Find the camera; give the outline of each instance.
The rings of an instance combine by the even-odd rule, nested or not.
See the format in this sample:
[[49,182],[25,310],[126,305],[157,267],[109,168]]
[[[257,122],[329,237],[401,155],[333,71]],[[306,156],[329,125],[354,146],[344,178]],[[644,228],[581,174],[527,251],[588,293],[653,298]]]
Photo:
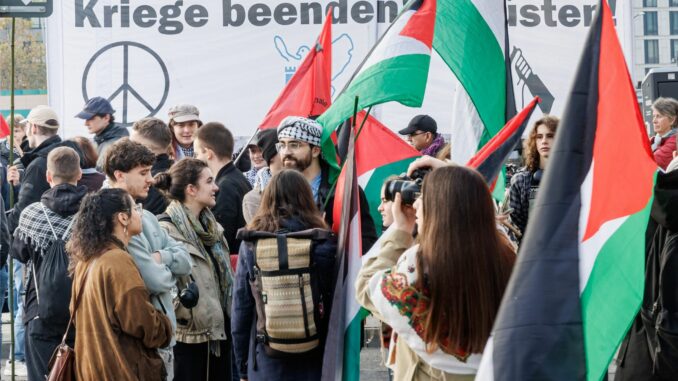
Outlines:
[[199,290],[197,285],[194,280],[193,276],[191,274],[190,278],[191,282],[187,284],[185,288],[180,291],[179,296],[179,300],[182,306],[188,309],[192,309],[198,304],[199,296]]
[[432,170],[429,168],[421,168],[414,171],[410,178],[404,174],[402,175],[398,179],[387,181],[384,186],[384,198],[389,201],[394,201],[396,193],[400,193],[402,198],[402,203],[405,205],[412,205],[419,196],[424,177]]

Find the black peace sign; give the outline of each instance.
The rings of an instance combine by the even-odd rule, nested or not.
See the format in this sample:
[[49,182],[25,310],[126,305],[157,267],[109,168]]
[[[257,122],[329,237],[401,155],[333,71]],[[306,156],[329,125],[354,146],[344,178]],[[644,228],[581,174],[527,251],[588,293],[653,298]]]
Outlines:
[[[167,99],[169,91],[170,83],[168,71],[166,65],[157,53],[145,45],[131,41],[119,41],[105,46],[95,53],[91,58],[85,68],[82,80],[82,91],[83,97],[86,103],[90,98],[87,92],[87,82],[91,67],[98,58],[104,53],[111,49],[121,47],[123,50],[123,58],[122,62],[123,68],[123,79],[122,83],[113,93],[106,97],[110,103],[120,94],[123,98],[122,117],[121,121],[116,120],[117,123],[125,127],[131,126],[134,120],[128,121],[128,99],[130,94],[150,112],[146,117],[154,116],[162,107]],[[151,56],[156,61],[164,76],[164,86],[163,95],[160,101],[154,106],[141,96],[137,90],[129,84],[129,53],[130,47],[140,49],[147,54]]]

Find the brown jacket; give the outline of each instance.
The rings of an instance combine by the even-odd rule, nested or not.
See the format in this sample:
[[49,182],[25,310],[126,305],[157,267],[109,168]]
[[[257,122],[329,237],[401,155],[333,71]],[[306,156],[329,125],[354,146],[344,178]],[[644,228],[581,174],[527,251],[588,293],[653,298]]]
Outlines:
[[[398,259],[413,243],[413,239],[410,233],[400,230],[394,230],[390,235],[384,239],[378,256],[368,259],[361,269],[356,282],[356,298],[358,302],[378,319],[384,321],[383,317],[371,301],[369,293],[369,282],[373,275],[381,270],[392,268],[396,265]],[[474,379],[476,375],[458,375],[447,373],[431,367],[418,356],[407,344],[405,340],[396,340],[394,379],[410,381],[430,380],[443,381],[469,381]]]
[[129,253],[121,249],[113,248],[94,260],[79,263],[76,267],[73,284],[71,303],[71,311],[75,299],[83,285],[83,279],[91,262],[92,266],[82,292],[81,301],[75,315],[76,335],[75,349],[76,357],[76,377],[79,381],[98,380],[122,381],[133,380],[163,380],[165,371],[163,363],[155,349],[169,345],[172,335],[172,327],[170,321],[149,303],[149,296],[142,279]]

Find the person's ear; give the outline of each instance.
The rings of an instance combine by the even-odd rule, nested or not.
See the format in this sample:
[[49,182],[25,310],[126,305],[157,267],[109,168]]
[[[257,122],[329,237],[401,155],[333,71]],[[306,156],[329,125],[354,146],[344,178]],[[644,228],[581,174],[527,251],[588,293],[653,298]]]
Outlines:
[[119,222],[121,226],[126,227],[128,226],[129,222],[129,215],[123,212],[121,212],[117,214],[118,223]]
[[47,182],[51,185],[53,182],[53,177],[49,169],[46,172],[46,178]]
[[185,191],[186,195],[193,197],[196,195],[198,190],[196,186],[192,184],[188,184],[190,185],[187,185]]
[[116,183],[124,183],[124,178],[125,173],[119,170],[115,170],[114,173],[114,179]]
[[311,150],[313,158],[319,157],[321,152],[321,148],[317,146],[313,146]]
[[79,167],[78,172],[77,179],[78,183],[81,179],[83,175],[82,171]]

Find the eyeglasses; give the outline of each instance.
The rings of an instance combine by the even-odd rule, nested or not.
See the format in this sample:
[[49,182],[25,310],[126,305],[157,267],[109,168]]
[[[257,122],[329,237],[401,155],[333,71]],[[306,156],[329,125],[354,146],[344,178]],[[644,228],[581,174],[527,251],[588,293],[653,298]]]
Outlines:
[[283,150],[283,149],[289,151],[295,151],[306,145],[308,143],[305,143],[297,141],[292,141],[288,143],[280,142],[275,144],[276,150],[279,152]]

